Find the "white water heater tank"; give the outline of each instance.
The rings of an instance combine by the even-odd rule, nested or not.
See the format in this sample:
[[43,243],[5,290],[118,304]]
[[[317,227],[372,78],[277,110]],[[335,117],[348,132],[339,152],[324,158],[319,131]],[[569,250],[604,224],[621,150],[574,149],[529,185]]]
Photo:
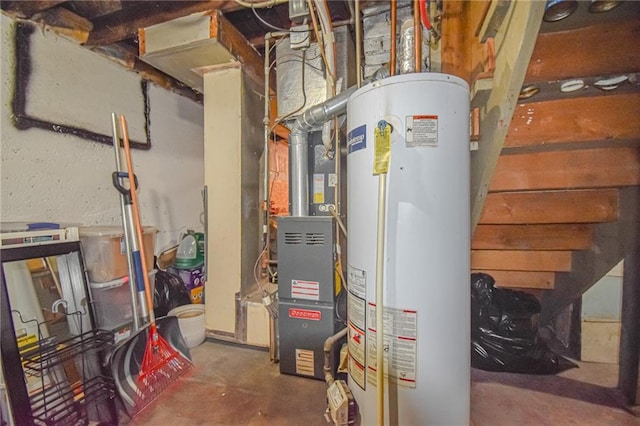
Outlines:
[[377,424],[375,284],[376,272],[377,213],[379,176],[374,175],[375,142],[374,129],[383,121],[392,126],[387,187],[384,276],[385,425],[463,425],[469,423],[470,387],[470,278],[469,88],[466,82],[455,76],[433,73],[397,75],[362,87],[349,98],[347,110],[348,146],[348,291],[349,383],[359,409],[360,425]]

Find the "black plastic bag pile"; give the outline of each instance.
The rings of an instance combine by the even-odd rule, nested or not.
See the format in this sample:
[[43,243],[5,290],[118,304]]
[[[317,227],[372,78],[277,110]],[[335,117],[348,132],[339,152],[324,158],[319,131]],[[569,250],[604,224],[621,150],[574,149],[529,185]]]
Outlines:
[[541,308],[539,301],[532,295],[524,292],[495,288],[495,280],[489,274],[475,273],[471,275],[471,365],[475,368],[491,371],[531,374],[555,374],[577,365],[550,350],[545,343],[538,339],[538,318]]
[[179,306],[190,304],[191,300],[188,292],[183,283],[182,279],[178,276],[162,270],[158,270],[155,278],[154,299],[154,313],[156,317],[166,316],[171,310]]

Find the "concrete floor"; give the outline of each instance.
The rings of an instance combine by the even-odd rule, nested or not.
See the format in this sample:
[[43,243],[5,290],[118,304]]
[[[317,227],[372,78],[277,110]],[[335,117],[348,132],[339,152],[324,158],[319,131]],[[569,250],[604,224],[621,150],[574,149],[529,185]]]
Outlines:
[[[279,374],[278,366],[270,364],[268,352],[229,344],[206,342],[192,350],[195,367],[190,373],[173,384],[152,404],[127,424],[134,426],[153,425],[294,425],[315,426],[326,425],[323,415],[326,403],[324,382]],[[576,425],[640,425],[640,420],[622,408],[620,397],[614,388],[617,382],[617,366],[601,364],[580,363],[580,368],[569,370],[557,376],[536,376],[496,373],[472,370],[472,421],[475,426]]]

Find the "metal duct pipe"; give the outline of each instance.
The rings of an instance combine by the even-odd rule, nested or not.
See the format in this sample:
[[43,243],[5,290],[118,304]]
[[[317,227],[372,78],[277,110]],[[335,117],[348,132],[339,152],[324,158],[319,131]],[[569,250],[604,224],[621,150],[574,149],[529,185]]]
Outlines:
[[[290,215],[298,217],[308,216],[309,212],[308,175],[308,132],[315,127],[345,112],[348,99],[359,87],[353,86],[338,95],[308,109],[296,119],[290,130],[289,141],[289,148],[291,207]],[[379,80],[388,76],[387,68],[380,68],[365,83]]]

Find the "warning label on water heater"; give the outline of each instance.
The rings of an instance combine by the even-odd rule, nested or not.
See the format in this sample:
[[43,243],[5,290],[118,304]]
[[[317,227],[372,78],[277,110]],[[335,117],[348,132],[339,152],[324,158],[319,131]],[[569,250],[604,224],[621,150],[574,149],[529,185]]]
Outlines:
[[[417,339],[417,311],[412,310],[385,308],[383,320],[384,330],[384,368],[385,376],[399,385],[412,388],[416,388]],[[376,304],[369,302],[368,305],[366,338],[367,344],[366,351],[367,381],[375,386],[377,382],[376,374],[377,370],[376,349]]]
[[406,117],[406,144],[408,147],[429,146],[434,147],[438,145],[438,115],[414,115]]

